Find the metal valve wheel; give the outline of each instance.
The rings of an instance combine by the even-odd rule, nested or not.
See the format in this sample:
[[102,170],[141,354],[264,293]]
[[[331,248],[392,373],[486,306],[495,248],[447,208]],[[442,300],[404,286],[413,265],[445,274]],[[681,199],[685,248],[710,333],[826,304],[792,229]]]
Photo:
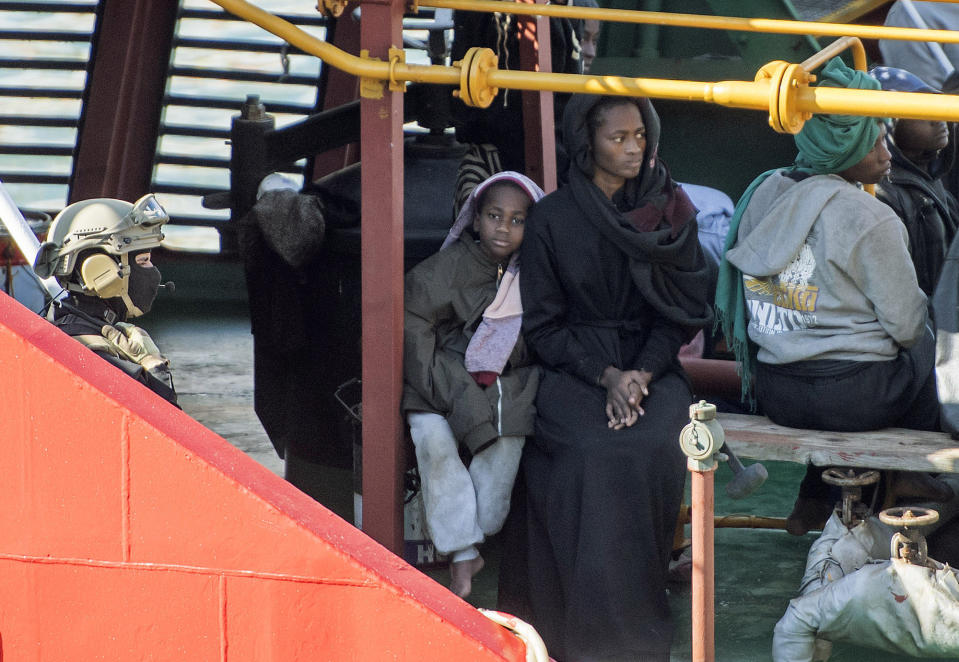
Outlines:
[[829,484],[844,487],[860,487],[877,483],[879,479],[879,472],[874,470],[868,470],[857,474],[852,468],[845,471],[835,468],[830,468],[823,471],[822,476],[823,481]]
[[861,487],[877,483],[880,476],[878,471],[869,470],[858,473],[853,469],[830,468],[823,471],[821,479],[828,484],[842,487],[841,518],[844,525],[850,528],[869,515],[869,509],[861,502],[862,492]]
[[880,512],[879,517],[880,521],[888,525],[907,528],[912,527],[919,527],[935,523],[939,518],[939,514],[936,510],[920,507],[905,506],[903,507],[895,507],[884,510]]
[[927,540],[914,528],[935,523],[939,518],[939,513],[935,510],[919,507],[895,507],[884,510],[878,514],[880,521],[891,526],[903,527],[904,531],[895,533],[890,541],[890,554],[892,559],[899,559],[915,565],[928,565]]

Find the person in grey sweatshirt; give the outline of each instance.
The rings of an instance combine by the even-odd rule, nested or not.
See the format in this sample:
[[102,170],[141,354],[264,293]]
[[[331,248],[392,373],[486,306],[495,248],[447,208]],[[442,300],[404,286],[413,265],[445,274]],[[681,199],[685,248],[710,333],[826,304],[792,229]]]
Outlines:
[[[894,211],[862,189],[861,184],[876,184],[889,172],[891,156],[885,144],[885,127],[875,118],[816,114],[796,137],[799,154],[795,166],[765,173],[749,188],[737,207],[726,255],[727,279],[718,286],[718,297],[738,291],[745,335],[737,357],[745,360],[744,380],[754,373],[755,397],[763,412],[774,422],[791,427],[843,431],[860,431],[892,426],[938,430],[938,405],[933,369],[935,343],[927,313],[927,298],[918,285],[903,225]],[[825,523],[834,502],[820,477],[822,468],[810,467],[786,529],[799,536]],[[950,498],[951,490],[926,475],[899,473],[887,489],[934,498]],[[876,89],[879,85],[862,72],[854,72],[836,59],[823,70],[820,84]],[[735,310],[718,299],[717,306],[726,320]],[[739,280],[737,290],[728,278],[731,268]],[[736,349],[736,331],[726,334]]]

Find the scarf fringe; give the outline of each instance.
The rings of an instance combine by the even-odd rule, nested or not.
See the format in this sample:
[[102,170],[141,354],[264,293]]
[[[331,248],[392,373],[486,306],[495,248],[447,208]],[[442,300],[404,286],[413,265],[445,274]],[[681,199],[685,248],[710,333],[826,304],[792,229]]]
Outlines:
[[756,345],[747,339],[735,335],[733,331],[734,320],[730,319],[726,312],[717,308],[714,330],[720,329],[726,339],[727,345],[733,352],[737,365],[737,372],[741,381],[740,403],[748,406],[750,413],[755,413],[757,408],[753,377],[757,351]]

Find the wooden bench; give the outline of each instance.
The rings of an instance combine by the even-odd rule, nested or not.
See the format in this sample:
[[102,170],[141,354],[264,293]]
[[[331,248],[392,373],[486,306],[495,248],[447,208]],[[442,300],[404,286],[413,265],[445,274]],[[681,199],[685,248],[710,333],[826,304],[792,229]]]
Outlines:
[[[720,413],[718,417],[730,447],[738,456],[760,460],[775,460],[817,465],[959,473],[959,442],[945,433],[891,428],[876,431],[847,433],[790,428],[774,424],[764,416]],[[709,401],[710,395],[733,401],[739,401],[740,383],[735,361],[681,357],[681,361],[699,396]]]
[[778,425],[763,416],[719,413],[717,418],[724,430],[726,440],[733,452],[741,458],[784,461],[821,466],[840,466],[879,469],[959,473],[959,442],[944,433],[892,428],[866,432],[831,432],[791,428]]

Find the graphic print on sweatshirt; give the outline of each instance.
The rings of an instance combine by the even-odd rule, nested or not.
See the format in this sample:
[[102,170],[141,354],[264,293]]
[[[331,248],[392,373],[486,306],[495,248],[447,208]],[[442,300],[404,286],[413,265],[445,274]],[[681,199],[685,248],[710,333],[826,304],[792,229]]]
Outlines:
[[819,288],[810,284],[816,268],[816,261],[810,246],[805,242],[794,259],[779,275],[759,278],[743,273],[750,324],[755,332],[769,335],[816,327],[816,306]]

